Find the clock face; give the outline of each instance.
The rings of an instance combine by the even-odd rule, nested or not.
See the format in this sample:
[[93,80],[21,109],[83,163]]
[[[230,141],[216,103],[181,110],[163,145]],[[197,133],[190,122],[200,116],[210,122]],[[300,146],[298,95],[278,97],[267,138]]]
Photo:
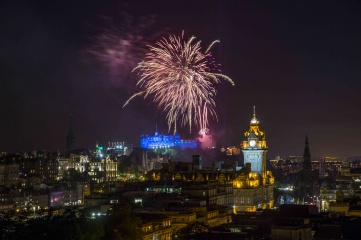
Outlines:
[[253,147],[256,145],[256,141],[254,140],[250,140],[249,144],[252,148]]

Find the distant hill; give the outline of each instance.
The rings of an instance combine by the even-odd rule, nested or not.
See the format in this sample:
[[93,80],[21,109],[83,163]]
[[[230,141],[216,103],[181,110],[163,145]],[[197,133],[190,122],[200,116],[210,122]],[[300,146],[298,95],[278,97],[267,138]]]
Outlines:
[[355,160],[361,161],[361,156],[355,156],[351,157],[347,157],[347,160],[352,161],[357,161]]

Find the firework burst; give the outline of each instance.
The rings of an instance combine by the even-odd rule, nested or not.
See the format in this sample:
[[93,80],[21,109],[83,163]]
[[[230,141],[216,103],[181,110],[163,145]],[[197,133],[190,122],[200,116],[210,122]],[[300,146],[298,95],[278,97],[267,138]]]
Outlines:
[[147,33],[154,22],[155,16],[149,16],[136,18],[125,12],[120,12],[120,14],[114,17],[108,16],[101,16],[105,26],[92,27],[99,32],[90,39],[92,43],[86,50],[86,52],[93,56],[101,63],[108,68],[110,75],[119,81],[119,78],[125,76],[129,77],[132,70],[143,57],[147,50],[146,46],[154,36],[147,35]]
[[188,124],[191,132],[192,125],[196,125],[200,131],[204,132],[208,125],[208,113],[216,118],[215,107],[215,100],[216,93],[215,84],[220,83],[222,78],[234,85],[233,81],[228,76],[221,74],[218,63],[217,64],[209,51],[213,45],[219,41],[214,41],[203,53],[200,42],[195,42],[195,37],[191,37],[188,41],[184,41],[184,33],[179,37],[171,35],[167,38],[163,38],[157,42],[154,46],[149,46],[150,52],[146,54],[145,60],[137,65],[133,71],[139,71],[140,78],[136,85],[143,90],[130,97],[123,107],[127,105],[129,101],[138,96],[143,96],[145,98],[151,95],[154,101],[166,114],[169,130],[173,127],[175,133],[179,122],[182,126]]

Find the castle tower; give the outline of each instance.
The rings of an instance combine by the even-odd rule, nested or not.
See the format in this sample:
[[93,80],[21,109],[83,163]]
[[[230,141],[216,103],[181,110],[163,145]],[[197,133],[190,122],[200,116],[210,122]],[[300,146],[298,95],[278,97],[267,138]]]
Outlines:
[[66,138],[66,151],[69,152],[75,148],[75,137],[73,133],[72,120],[72,118],[70,114],[70,119],[69,130],[68,134]]
[[259,126],[259,122],[256,117],[255,108],[254,105],[253,113],[253,117],[250,122],[250,126],[249,130],[244,133],[244,139],[241,144],[241,148],[244,156],[244,165],[250,162],[251,166],[251,171],[257,173],[261,175],[263,179],[266,179],[266,160],[267,146],[266,141],[265,132],[260,130]]

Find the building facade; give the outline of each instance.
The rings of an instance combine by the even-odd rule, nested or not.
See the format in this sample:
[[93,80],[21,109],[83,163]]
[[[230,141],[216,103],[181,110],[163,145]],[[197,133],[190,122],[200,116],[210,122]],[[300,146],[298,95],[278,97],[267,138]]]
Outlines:
[[179,147],[183,149],[190,148],[197,148],[198,144],[200,144],[196,141],[190,140],[181,140],[180,135],[178,134],[173,135],[175,136],[169,135],[161,135],[156,131],[154,135],[152,136],[145,135],[143,134],[141,135],[140,144],[141,147],[147,149],[167,148],[172,147]]
[[17,185],[19,181],[19,165],[14,163],[10,163],[6,164],[0,164],[0,187],[4,187],[8,188],[13,187]]

